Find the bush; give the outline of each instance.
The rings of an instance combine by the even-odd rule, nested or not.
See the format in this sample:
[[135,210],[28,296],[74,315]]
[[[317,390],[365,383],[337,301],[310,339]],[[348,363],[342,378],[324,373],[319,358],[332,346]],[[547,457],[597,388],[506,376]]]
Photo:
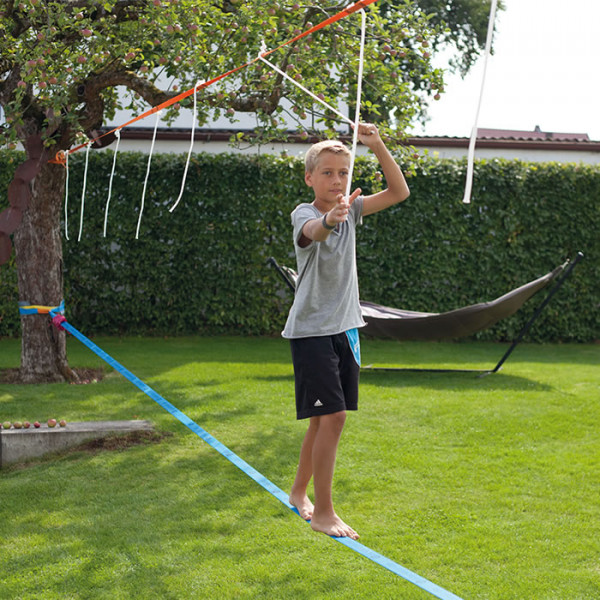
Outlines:
[[[269,256],[294,267],[289,214],[298,202],[312,199],[303,181],[303,165],[298,159],[267,156],[251,157],[235,154],[199,154],[192,157],[182,201],[174,212],[169,211],[179,193],[186,156],[167,154],[153,156],[139,239],[135,235],[148,156],[136,153],[119,153],[108,215],[107,238],[103,237],[104,214],[113,155],[110,151],[90,155],[82,241],[77,242],[83,171],[82,155],[70,159],[68,222],[70,240],[64,242],[65,294],[68,319],[85,334],[207,334],[276,335],[281,331],[292,297],[274,271],[265,265]],[[600,168],[586,165],[529,163],[493,159],[476,163],[472,205],[461,204],[467,162],[448,160],[428,161],[409,181],[412,196],[404,203],[367,219],[359,230],[357,254],[362,298],[397,307],[436,313],[494,298],[547,272],[580,250],[586,257],[544,312],[527,338],[539,341],[592,341],[598,338],[599,224]],[[0,335],[19,335],[15,262],[0,267]],[[532,312],[525,310],[476,336],[480,340],[512,340]],[[358,158],[354,180],[367,194],[377,189],[375,162]],[[0,189],[6,205],[6,188],[21,157],[15,160],[16,152],[0,152]]]

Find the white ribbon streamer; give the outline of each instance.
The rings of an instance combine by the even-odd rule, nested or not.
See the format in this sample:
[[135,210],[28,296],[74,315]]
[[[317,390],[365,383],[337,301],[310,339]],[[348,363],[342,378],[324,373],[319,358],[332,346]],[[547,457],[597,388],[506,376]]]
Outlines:
[[168,211],[172,213],[178,205],[183,195],[191,156],[193,150],[195,127],[197,112],[197,91],[200,86],[203,85],[204,81],[198,81],[194,89],[193,102],[193,111],[191,133],[190,144],[187,156],[180,192],[176,201]]
[[84,173],[84,177],[82,193],[81,202],[80,216],[80,220],[78,238],[78,242],[81,240],[83,227],[84,210],[86,189],[89,158],[89,151],[91,146],[93,142],[89,141],[86,145],[86,152]]
[[69,153],[65,151],[65,165],[66,169],[65,192],[65,204],[64,209],[65,231],[65,237],[67,241],[69,241],[68,228],[68,201],[69,179],[69,164],[68,166],[69,158]]
[[109,181],[109,187],[107,200],[105,208],[104,226],[103,233],[106,239],[107,227],[107,222],[109,207],[112,191],[113,178],[114,176],[118,151],[120,140],[120,129],[115,130],[115,135],[117,139],[117,143],[115,149],[113,159],[112,168]]
[[141,223],[142,216],[144,208],[147,184],[149,177],[151,161],[156,138],[157,130],[162,110],[159,110],[156,114],[156,120],[153,135],[149,156],[147,166],[146,174],[145,178],[144,183],[139,216],[136,231],[135,240],[139,239],[139,234]]
[[463,203],[469,204],[471,200],[472,187],[473,181],[474,159],[475,146],[477,138],[479,115],[483,97],[487,68],[487,64],[491,49],[497,4],[497,0],[492,0],[491,5],[490,12],[484,56],[484,62],[482,78],[479,99],[474,124],[472,129],[468,152],[466,182],[463,200]]

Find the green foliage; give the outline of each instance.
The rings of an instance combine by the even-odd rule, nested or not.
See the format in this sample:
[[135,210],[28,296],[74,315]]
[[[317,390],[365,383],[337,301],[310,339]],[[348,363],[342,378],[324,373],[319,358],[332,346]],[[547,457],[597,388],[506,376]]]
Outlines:
[[[169,154],[153,156],[139,240],[135,236],[147,159],[145,155],[124,152],[119,156],[108,217],[107,238],[102,235],[112,152],[90,155],[82,240],[77,242],[84,157],[76,154],[70,162],[68,217],[69,241],[64,242],[65,298],[69,319],[85,333],[214,334],[279,334],[291,302],[291,295],[266,261],[272,255],[282,264],[295,266],[289,215],[296,204],[312,199],[303,181],[303,163],[293,158],[198,154],[192,158],[182,201],[174,212],[168,212],[179,194],[185,157]],[[362,299],[397,307],[434,313],[492,299],[547,272],[581,250],[586,257],[543,313],[527,338],[539,341],[592,341],[599,338],[600,250],[597,233],[599,224],[600,168],[592,166],[529,163],[493,159],[476,163],[472,205],[461,204],[466,165],[465,161],[427,161],[409,181],[412,196],[404,203],[366,219],[358,234],[358,265]],[[14,264],[0,268],[0,335],[19,335]],[[532,313],[527,308],[476,337],[487,340],[512,340]],[[366,193],[379,188],[376,162],[359,158],[354,180]],[[3,197],[16,163],[14,152],[1,152],[0,157],[0,191]]]
[[[280,46],[337,13],[345,4],[319,0],[301,5],[294,0],[217,2],[210,0],[119,0],[67,2],[24,0],[0,6],[0,102],[6,117],[6,127],[0,133],[8,143],[40,132],[47,145],[57,144],[57,150],[69,148],[77,135],[89,136],[120,108],[127,108],[135,114],[175,97],[179,92],[248,64],[253,64],[199,92],[198,117],[200,124],[224,115],[235,121],[235,111],[255,113],[258,121],[257,136],[282,135],[289,126],[282,118],[286,112],[298,123],[299,129],[312,128],[314,121],[323,122],[330,131],[338,124],[334,115],[324,114],[322,106],[256,60],[263,43],[269,51],[280,48],[270,56],[275,64],[331,104],[355,99],[360,19],[355,13],[289,45]],[[431,40],[438,39],[440,31],[414,3],[406,1],[380,12],[377,2],[370,6],[365,57],[365,88],[372,116],[394,108],[394,125],[399,133],[423,110],[429,97],[442,87],[443,72],[431,65]],[[179,103],[169,108],[167,118],[176,115]],[[192,105],[189,97],[181,104]],[[125,94],[115,93],[118,86]]]

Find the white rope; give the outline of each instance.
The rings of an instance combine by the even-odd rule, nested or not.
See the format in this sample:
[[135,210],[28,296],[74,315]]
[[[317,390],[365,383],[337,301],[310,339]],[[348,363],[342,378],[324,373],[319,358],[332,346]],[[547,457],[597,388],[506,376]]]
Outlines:
[[139,239],[139,234],[141,223],[142,216],[144,208],[145,201],[145,197],[150,170],[151,161],[156,138],[157,130],[162,110],[161,110],[156,113],[156,120],[153,135],[147,166],[146,174],[144,182],[143,190],[140,209],[136,231],[135,240]]
[[69,159],[69,155],[68,150],[65,154],[65,166],[66,170],[65,193],[64,220],[65,222],[65,237],[67,241],[69,241],[68,228],[68,201],[69,179],[69,167],[68,163]]
[[183,195],[191,156],[193,150],[195,129],[197,110],[197,90],[205,81],[198,81],[194,89],[192,122],[190,143],[182,181],[179,195],[176,201],[168,211],[172,213],[178,205]]
[[355,118],[353,121],[335,108],[314,94],[309,90],[266,59],[263,55],[266,51],[266,47],[263,41],[259,55],[260,60],[266,64],[272,69],[290,81],[314,99],[336,114],[344,121],[350,124],[353,128],[353,139],[346,196],[350,195],[355,158],[358,139],[358,129],[360,121],[360,110],[362,90],[362,84],[364,61],[364,52],[366,33],[366,12],[361,8],[361,33],[357,87],[356,107]]
[[355,117],[353,125],[354,129],[350,164],[346,193],[346,197],[350,196],[355,158],[358,139],[358,131],[360,120],[360,113],[362,89],[362,85],[364,58],[364,53],[366,26],[366,12],[361,8],[361,37],[359,59],[359,65],[357,83],[357,91]]
[[490,12],[484,56],[484,62],[481,86],[478,104],[476,112],[475,121],[472,129],[468,152],[466,182],[463,200],[463,203],[469,204],[471,200],[472,187],[473,181],[474,159],[475,146],[477,137],[479,116],[484,90],[488,59],[490,55],[495,19],[497,4],[497,0],[492,0],[491,5]]
[[267,50],[263,40],[261,51],[258,56],[265,64],[291,82],[315,100],[323,105],[337,115],[343,120],[352,125],[354,122],[338,110],[320,98],[287,74],[262,56]]
[[92,143],[91,141],[86,144],[86,153],[84,173],[84,177],[81,202],[80,219],[78,238],[78,242],[81,240],[83,227],[84,208],[85,202],[85,197],[87,181],[87,177],[89,160],[89,153]]
[[117,139],[117,143],[115,149],[113,159],[112,168],[109,181],[109,187],[107,200],[105,208],[104,227],[103,234],[106,239],[107,227],[107,222],[109,207],[112,191],[113,178],[114,176],[118,151],[120,140],[120,129],[115,130],[115,135]]

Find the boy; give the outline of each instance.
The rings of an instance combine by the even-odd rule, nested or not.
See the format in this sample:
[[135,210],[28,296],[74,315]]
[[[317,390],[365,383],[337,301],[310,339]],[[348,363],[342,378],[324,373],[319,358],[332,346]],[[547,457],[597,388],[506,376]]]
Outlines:
[[[314,202],[300,204],[292,213],[293,232],[298,271],[295,297],[282,336],[290,340],[295,377],[297,419],[310,418],[309,425],[302,444],[298,468],[289,499],[302,518],[309,520],[314,530],[338,537],[358,538],[358,534],[338,517],[332,504],[332,485],[337,449],[348,410],[357,410],[360,361],[357,328],[365,324],[361,316],[355,256],[355,228],[362,218],[405,200],[409,195],[409,190],[401,170],[385,146],[376,127],[371,124],[359,124],[358,139],[376,155],[387,182],[387,190],[368,196],[360,196],[360,188],[345,198],[349,173],[351,153],[341,142],[331,140],[314,144],[305,156],[305,183],[314,190]],[[307,488],[312,476],[314,487],[314,506],[307,496]]]

